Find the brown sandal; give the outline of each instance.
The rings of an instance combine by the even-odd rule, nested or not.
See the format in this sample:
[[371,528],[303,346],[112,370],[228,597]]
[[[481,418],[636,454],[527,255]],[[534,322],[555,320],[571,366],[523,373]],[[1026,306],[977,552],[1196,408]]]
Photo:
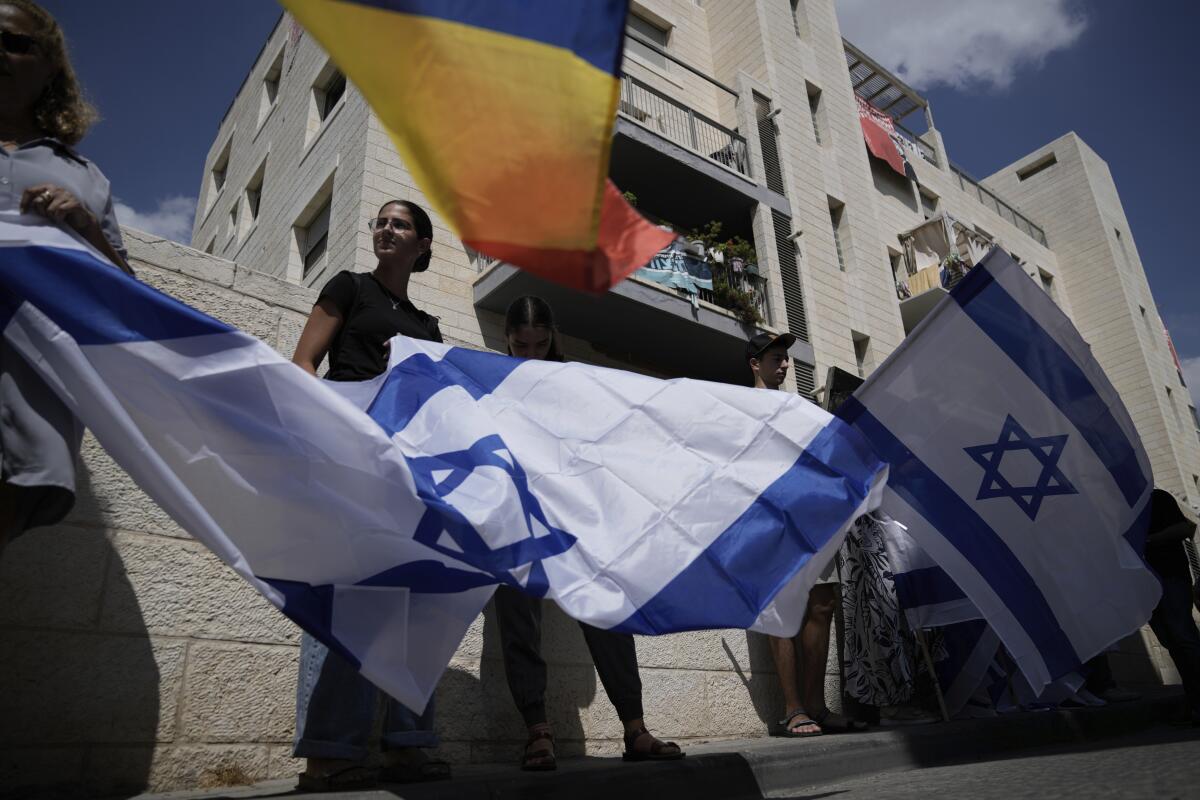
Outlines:
[[[644,726],[638,730],[624,735],[625,748],[622,758],[626,761],[660,761],[677,760],[682,758],[686,755],[675,742],[664,742],[654,737]],[[648,750],[637,750],[634,745],[644,736],[649,736],[651,741]]]
[[[520,768],[525,771],[555,771],[557,766],[554,750],[554,737],[549,725],[544,725],[530,730],[529,735],[521,761]],[[549,745],[532,750],[530,748],[540,742],[547,742]]]

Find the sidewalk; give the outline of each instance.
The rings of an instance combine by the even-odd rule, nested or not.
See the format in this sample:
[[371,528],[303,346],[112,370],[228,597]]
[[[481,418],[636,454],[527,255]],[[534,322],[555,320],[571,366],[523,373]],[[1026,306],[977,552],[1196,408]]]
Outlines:
[[693,800],[752,800],[793,795],[812,787],[873,773],[966,761],[992,760],[1034,749],[1091,742],[1102,748],[1105,741],[1166,725],[1184,700],[1177,686],[1151,692],[1143,701],[1104,707],[1021,713],[992,718],[904,728],[875,729],[863,734],[829,735],[807,739],[751,739],[690,746],[683,761],[649,764],[626,764],[617,759],[583,758],[560,761],[556,773],[526,774],[509,765],[479,765],[456,767],[454,781],[328,794],[296,794],[294,778],[233,789],[141,795],[135,800],[244,800],[276,797],[390,800],[506,800],[518,798],[566,798],[584,800],[616,797],[661,800],[686,796]]

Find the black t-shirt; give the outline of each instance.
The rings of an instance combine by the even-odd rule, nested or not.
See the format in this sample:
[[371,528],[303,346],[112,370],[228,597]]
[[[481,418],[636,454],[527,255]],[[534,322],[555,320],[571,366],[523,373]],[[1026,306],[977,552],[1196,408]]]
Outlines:
[[372,274],[343,271],[333,277],[321,290],[318,300],[329,299],[342,314],[343,322],[331,345],[329,353],[330,368],[325,378],[337,381],[367,380],[380,374],[386,369],[388,354],[384,344],[398,333],[411,338],[439,342],[443,341],[435,318],[418,309],[406,299],[395,298]]
[[[1148,541],[1146,548],[1146,562],[1162,577],[1190,577],[1182,539],[1175,538],[1169,541],[1161,542]],[[1154,488],[1151,499],[1151,517],[1148,536],[1187,519],[1179,508],[1177,500],[1167,491]]]

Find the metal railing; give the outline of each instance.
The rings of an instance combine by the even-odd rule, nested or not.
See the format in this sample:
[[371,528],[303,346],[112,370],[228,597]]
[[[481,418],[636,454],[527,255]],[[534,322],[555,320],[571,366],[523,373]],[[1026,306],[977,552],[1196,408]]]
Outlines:
[[955,165],[951,164],[950,169],[957,177],[961,188],[969,194],[974,194],[984,206],[995,212],[1002,218],[1044,246],[1047,246],[1047,240],[1043,229],[1031,221],[1012,206],[984,187]]
[[935,167],[939,166],[935,149],[925,141],[921,140],[918,136],[898,122],[894,122],[894,126],[898,134],[913,145],[924,159]]
[[666,95],[666,94],[627,74],[622,74],[619,113],[657,132],[677,144],[720,163],[747,177],[751,177],[749,154],[745,137]]
[[[753,307],[757,310],[760,321],[768,321],[767,281],[762,275],[745,271],[735,272],[721,265],[713,264],[714,278],[720,275],[734,291],[751,295]],[[700,288],[699,293],[700,299],[736,313],[738,310],[735,304],[730,302],[728,298],[719,295],[715,288],[711,290]]]

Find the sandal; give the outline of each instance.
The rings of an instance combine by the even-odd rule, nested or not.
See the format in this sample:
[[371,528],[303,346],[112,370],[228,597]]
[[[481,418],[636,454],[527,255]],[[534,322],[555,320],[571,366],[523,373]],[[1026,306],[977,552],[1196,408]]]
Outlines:
[[[530,729],[529,735],[521,761],[520,768],[525,771],[555,771],[557,766],[554,750],[554,737],[549,725],[540,725]],[[533,749],[534,745],[543,742],[547,743],[540,747]]]
[[[802,709],[798,709],[788,714],[786,718],[778,723],[779,727],[771,732],[772,736],[787,738],[804,738],[823,735],[823,731],[818,723],[814,720]],[[808,726],[815,727],[816,731],[798,731],[793,729]]]
[[306,771],[299,774],[296,789],[303,792],[329,792],[373,787],[378,783],[379,777],[378,771],[359,764],[350,765],[324,774],[312,773]]
[[451,778],[451,768],[449,763],[443,760],[434,758],[415,748],[404,748],[402,756],[393,762],[386,765],[380,770],[379,777],[383,783],[415,783],[444,780]]
[[825,731],[833,733],[862,732],[868,729],[867,723],[846,716],[842,714],[837,714],[827,708],[822,712],[812,716],[813,721]]
[[[643,726],[639,730],[625,734],[624,739],[625,748],[622,758],[626,761],[660,761],[677,760],[682,758],[686,755],[675,742],[663,742],[655,737]],[[637,750],[635,744],[645,736],[650,737],[650,743],[648,748],[644,750]]]

